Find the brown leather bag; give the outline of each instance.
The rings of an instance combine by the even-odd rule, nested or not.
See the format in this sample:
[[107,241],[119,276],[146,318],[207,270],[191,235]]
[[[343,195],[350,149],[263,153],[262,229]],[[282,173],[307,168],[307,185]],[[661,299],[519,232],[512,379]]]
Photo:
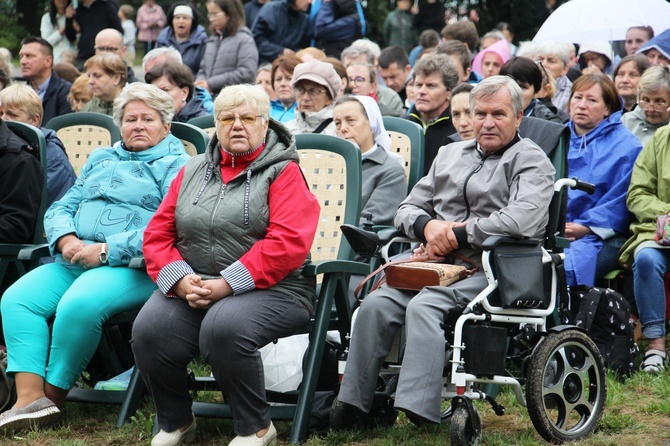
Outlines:
[[470,264],[473,268],[468,268],[464,266],[445,263],[439,263],[442,259],[428,260],[428,258],[416,258],[393,261],[384,264],[365,278],[358,286],[355,292],[355,297],[360,300],[359,295],[364,285],[382,272],[386,274],[380,277],[370,291],[375,290],[385,283],[390,287],[405,290],[419,291],[428,286],[447,286],[457,281],[470,276],[479,269],[479,265],[471,259],[455,253],[449,255]]

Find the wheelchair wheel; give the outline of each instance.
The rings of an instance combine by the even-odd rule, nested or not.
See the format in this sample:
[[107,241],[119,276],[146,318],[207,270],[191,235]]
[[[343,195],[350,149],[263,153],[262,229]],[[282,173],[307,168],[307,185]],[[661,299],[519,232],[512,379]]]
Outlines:
[[539,344],[532,356],[528,368],[526,391],[527,404],[530,417],[538,433],[547,441],[557,443],[576,441],[592,433],[601,419],[606,399],[606,379],[604,363],[597,347],[588,335],[576,329],[568,329],[561,332],[552,332]]
[[478,445],[481,439],[481,424],[478,411],[476,407],[472,406],[473,411],[472,416],[465,405],[459,404],[452,410],[450,429],[450,438],[451,446],[474,446]]

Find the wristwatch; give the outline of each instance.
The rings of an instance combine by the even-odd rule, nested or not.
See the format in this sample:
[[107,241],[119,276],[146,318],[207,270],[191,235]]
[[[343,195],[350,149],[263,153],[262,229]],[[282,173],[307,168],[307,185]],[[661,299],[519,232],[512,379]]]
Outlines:
[[107,245],[106,243],[102,243],[101,251],[99,255],[99,260],[103,265],[108,263]]

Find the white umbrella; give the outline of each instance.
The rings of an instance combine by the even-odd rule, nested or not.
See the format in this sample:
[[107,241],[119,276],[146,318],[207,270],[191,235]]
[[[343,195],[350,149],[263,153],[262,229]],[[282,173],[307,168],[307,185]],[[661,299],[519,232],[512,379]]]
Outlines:
[[624,40],[627,29],[633,26],[652,26],[656,35],[670,27],[670,4],[665,0],[570,0],[555,10],[543,24],[532,41],[554,41],[578,43],[599,40],[613,41],[618,40]]

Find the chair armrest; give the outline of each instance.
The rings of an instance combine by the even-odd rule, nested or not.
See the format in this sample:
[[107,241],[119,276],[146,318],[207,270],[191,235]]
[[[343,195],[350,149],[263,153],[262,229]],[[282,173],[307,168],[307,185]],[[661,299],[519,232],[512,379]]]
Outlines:
[[507,244],[525,246],[537,246],[542,241],[534,239],[519,239],[510,237],[496,236],[492,236],[487,238],[482,245],[482,249],[489,251],[502,244]]
[[141,269],[145,269],[146,268],[146,264],[145,259],[143,256],[138,256],[131,258],[131,259],[129,263],[129,268]]
[[41,258],[50,256],[49,245],[47,244],[41,244],[37,245],[27,245],[19,251],[17,256],[18,260],[33,260]]
[[308,263],[303,269],[302,274],[306,276],[315,276],[324,273],[336,273],[340,272],[352,274],[365,275],[370,274],[370,265],[368,264],[354,261],[342,260],[329,260],[325,261]]

